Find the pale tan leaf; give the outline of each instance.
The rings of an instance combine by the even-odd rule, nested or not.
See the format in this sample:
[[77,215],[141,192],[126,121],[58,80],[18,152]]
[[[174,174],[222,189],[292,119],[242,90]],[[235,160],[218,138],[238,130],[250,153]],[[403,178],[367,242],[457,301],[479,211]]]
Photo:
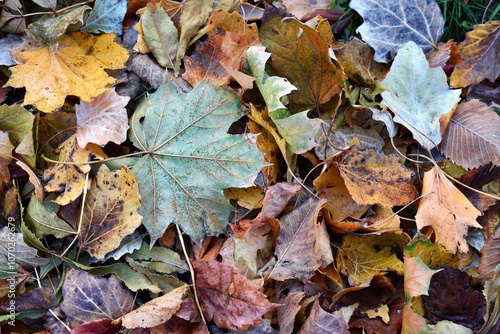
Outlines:
[[444,133],[441,148],[442,152],[455,163],[468,169],[478,167],[492,161],[500,157],[500,116],[490,107],[478,100],[474,99],[458,106],[450,121]]
[[77,119],[77,131],[76,136],[80,147],[84,149],[89,142],[102,146],[106,145],[110,141],[119,144],[126,140],[128,125],[128,119],[125,107],[130,99],[129,97],[120,96],[113,89],[107,91],[96,97],[90,102],[81,101],[81,103],[75,106],[75,110]]

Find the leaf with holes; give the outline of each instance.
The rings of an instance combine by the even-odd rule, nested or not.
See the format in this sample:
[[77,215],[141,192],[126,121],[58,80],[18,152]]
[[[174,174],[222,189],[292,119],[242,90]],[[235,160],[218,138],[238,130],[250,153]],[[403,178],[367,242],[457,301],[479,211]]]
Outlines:
[[442,152],[455,163],[466,168],[474,168],[488,163],[500,157],[500,117],[493,109],[482,102],[474,99],[458,106],[450,121],[443,136],[443,140],[441,144]]
[[434,48],[437,49],[437,45],[444,29],[444,25],[443,16],[438,6],[434,0],[414,0],[410,1],[406,0],[354,0],[350,2],[349,6],[358,12],[363,18],[364,22],[357,30],[361,35],[363,40],[376,50],[374,60],[378,62],[390,62],[399,48],[409,41],[413,41],[426,52]]
[[139,183],[139,190],[142,200],[142,207],[140,213],[144,218],[144,223],[150,234],[152,244],[160,237],[170,223],[176,223],[197,242],[201,242],[205,236],[223,233],[232,207],[223,194],[223,189],[230,187],[248,187],[265,165],[261,152],[244,137],[226,133],[230,125],[241,117],[241,106],[238,96],[225,88],[215,88],[203,80],[188,94],[182,94],[172,82],[165,83],[139,105],[131,119],[131,139],[135,145],[147,153],[138,161],[133,170]]

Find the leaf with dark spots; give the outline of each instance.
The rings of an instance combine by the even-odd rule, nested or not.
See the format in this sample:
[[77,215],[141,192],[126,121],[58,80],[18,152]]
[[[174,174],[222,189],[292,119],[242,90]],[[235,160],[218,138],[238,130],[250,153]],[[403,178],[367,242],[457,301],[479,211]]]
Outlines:
[[434,274],[431,280],[428,295],[422,297],[429,319],[434,323],[444,320],[448,320],[476,331],[480,329],[484,322],[484,316],[486,309],[486,301],[482,293],[475,291],[471,284],[471,277],[466,273],[458,269],[452,267],[446,266],[439,272]]

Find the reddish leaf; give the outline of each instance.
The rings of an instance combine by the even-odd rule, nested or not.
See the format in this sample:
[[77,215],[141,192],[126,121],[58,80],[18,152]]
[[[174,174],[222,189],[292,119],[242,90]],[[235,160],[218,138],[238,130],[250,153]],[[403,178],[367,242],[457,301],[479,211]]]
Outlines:
[[333,314],[327,312],[322,309],[319,304],[319,300],[317,298],[313,305],[309,316],[298,334],[316,333],[317,334],[349,334],[349,326],[345,321],[343,317],[342,312],[338,311]]

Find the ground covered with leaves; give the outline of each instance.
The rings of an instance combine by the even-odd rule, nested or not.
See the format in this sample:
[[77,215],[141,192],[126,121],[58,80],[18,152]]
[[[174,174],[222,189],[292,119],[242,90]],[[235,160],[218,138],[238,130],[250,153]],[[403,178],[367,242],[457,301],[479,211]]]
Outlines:
[[1,3],[0,104],[0,324],[2,333],[362,333],[500,333],[500,148],[500,4],[491,1],[377,0],[283,0],[274,3],[215,0],[98,0],[79,3],[68,0],[6,0]]

